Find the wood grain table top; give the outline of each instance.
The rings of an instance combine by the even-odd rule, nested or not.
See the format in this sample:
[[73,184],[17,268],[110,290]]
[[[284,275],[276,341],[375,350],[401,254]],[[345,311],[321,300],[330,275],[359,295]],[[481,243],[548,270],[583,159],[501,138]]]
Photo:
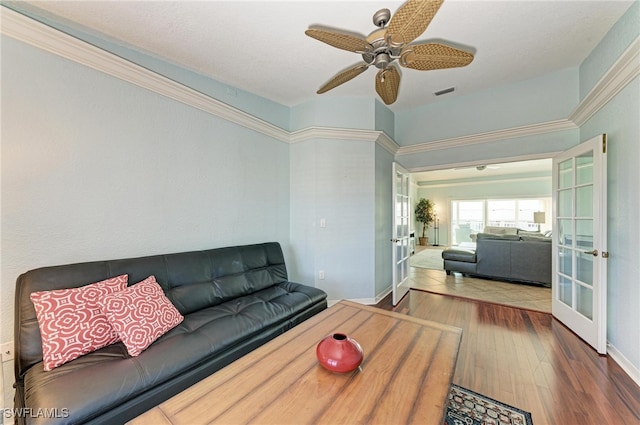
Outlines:
[[[455,367],[462,331],[457,328],[347,301],[342,301],[281,335],[130,422],[136,425],[155,424],[203,424],[207,423],[236,424],[254,423],[259,424],[403,424],[442,425],[449,391]],[[337,332],[346,333],[361,344],[365,357],[359,369],[345,374],[332,373],[319,365],[315,352],[317,343],[326,336]]]

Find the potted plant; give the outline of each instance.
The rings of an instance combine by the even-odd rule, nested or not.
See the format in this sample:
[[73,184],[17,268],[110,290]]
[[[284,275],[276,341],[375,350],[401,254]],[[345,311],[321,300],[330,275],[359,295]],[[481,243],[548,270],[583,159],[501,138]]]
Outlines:
[[435,212],[435,206],[434,202],[428,199],[421,198],[417,204],[415,208],[415,217],[417,221],[423,223],[422,235],[419,239],[419,244],[425,246],[428,244],[428,237],[426,237],[426,230],[435,220],[436,213]]

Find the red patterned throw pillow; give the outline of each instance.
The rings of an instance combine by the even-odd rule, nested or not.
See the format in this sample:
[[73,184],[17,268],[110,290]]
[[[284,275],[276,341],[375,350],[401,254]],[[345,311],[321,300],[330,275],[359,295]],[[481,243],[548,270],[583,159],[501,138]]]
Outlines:
[[35,292],[30,294],[30,298],[34,305],[41,334],[44,370],[49,371],[63,364],[83,355],[119,341],[118,335],[98,305],[98,300],[109,294],[117,292],[126,288],[128,281],[127,274],[77,288]]
[[100,302],[100,306],[126,347],[128,352],[132,356],[137,356],[162,335],[182,322],[183,317],[164,294],[162,289],[157,283],[153,275],[146,279],[122,291],[105,296]]

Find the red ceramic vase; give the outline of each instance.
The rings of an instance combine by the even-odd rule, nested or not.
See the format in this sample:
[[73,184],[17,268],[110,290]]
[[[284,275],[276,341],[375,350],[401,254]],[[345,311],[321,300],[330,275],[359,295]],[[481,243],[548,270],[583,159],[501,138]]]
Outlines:
[[341,333],[335,333],[326,337],[317,344],[316,353],[319,363],[325,368],[333,372],[344,373],[355,370],[363,362],[363,351],[359,343],[345,334]]

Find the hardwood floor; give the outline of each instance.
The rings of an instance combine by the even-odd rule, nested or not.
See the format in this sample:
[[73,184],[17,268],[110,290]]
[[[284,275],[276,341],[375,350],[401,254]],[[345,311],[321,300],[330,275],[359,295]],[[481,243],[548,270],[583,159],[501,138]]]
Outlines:
[[640,388],[610,357],[602,357],[549,314],[459,298],[413,290],[393,309],[389,296],[376,306],[409,315],[458,327],[464,330],[453,382],[487,396],[531,412],[534,425],[565,425],[640,424]]

